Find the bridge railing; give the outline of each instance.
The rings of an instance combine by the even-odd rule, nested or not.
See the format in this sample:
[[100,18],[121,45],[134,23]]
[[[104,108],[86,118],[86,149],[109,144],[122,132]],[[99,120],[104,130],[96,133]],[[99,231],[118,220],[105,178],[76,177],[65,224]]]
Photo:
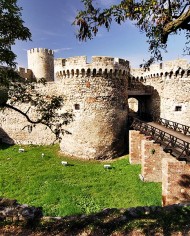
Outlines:
[[151,125],[136,118],[135,117],[131,126],[133,129],[138,130],[143,134],[150,137],[148,138],[151,139],[158,143],[163,147],[164,151],[171,153],[174,156],[179,160],[185,160],[189,162],[190,160],[190,143],[185,141],[170,134]]
[[190,126],[188,126],[172,121],[168,120],[163,118],[153,117],[153,121],[166,127],[167,128],[174,129],[172,130],[177,131],[183,133],[185,135],[190,135]]

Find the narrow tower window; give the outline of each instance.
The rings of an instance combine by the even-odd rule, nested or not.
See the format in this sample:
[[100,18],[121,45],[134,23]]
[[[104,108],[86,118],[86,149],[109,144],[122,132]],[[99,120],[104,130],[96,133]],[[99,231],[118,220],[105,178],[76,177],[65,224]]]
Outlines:
[[182,106],[175,106],[175,111],[182,111]]
[[75,110],[80,110],[80,104],[75,104],[74,106]]

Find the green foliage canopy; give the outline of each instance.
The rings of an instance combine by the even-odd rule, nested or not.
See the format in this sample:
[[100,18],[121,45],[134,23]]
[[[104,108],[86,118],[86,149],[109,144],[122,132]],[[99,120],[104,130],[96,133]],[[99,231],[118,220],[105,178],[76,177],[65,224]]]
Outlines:
[[31,39],[31,34],[28,28],[23,25],[24,23],[21,17],[21,10],[22,10],[17,4],[17,0],[1,0],[0,3],[0,64],[6,64],[11,67],[16,65],[14,61],[16,57],[16,56],[11,49],[11,46],[14,45],[16,40],[26,40]]
[[[66,125],[72,121],[72,114],[68,112],[62,113],[58,112],[59,108],[60,110],[64,104],[64,100],[62,96],[56,96],[48,97],[45,95],[39,93],[38,89],[35,89],[35,84],[20,77],[15,69],[16,65],[15,61],[16,57],[11,47],[15,44],[16,40],[31,40],[31,34],[29,29],[24,26],[24,22],[21,17],[22,17],[21,12],[22,8],[18,7],[17,0],[0,0],[0,108],[3,109],[7,108],[12,109],[17,112],[23,115],[27,120],[31,124],[26,126],[30,132],[32,128],[37,124],[41,123],[48,127],[55,134],[56,140],[61,138],[61,134],[67,132],[62,126]],[[35,111],[38,115],[36,120],[34,120],[30,117],[29,112],[32,108],[33,111],[35,106]],[[19,105],[27,103],[29,109],[21,110]],[[41,82],[45,85],[45,82],[42,78]]]
[[184,48],[185,53],[190,54],[190,48],[188,45],[190,41],[190,0],[123,0],[117,5],[113,5],[108,8],[104,9],[99,8],[95,7],[95,3],[99,2],[95,0],[81,0],[84,5],[84,10],[79,12],[75,19],[74,24],[79,26],[79,30],[77,35],[78,39],[84,41],[88,39],[92,39],[97,33],[100,27],[103,26],[109,30],[113,21],[119,24],[128,20],[133,21],[140,30],[146,34],[148,40],[149,46],[149,51],[151,52],[151,56],[149,60],[146,65],[148,66],[156,60],[162,60],[162,56],[161,51],[166,50],[168,38],[169,35],[179,33],[180,31],[184,31],[187,39],[186,44]]

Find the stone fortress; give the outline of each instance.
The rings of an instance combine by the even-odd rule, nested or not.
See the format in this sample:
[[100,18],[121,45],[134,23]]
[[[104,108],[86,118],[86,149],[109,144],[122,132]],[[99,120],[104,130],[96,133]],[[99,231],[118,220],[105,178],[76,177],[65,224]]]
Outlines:
[[[190,125],[190,64],[185,60],[177,60],[156,65],[152,65],[149,70],[145,71],[141,69],[131,69],[128,61],[121,59],[109,57],[96,56],[92,57],[91,63],[87,63],[87,58],[84,56],[73,57],[65,59],[63,58],[54,59],[54,55],[52,50],[38,48],[28,50],[28,69],[22,68],[17,69],[22,77],[31,80],[44,77],[48,82],[45,88],[37,85],[40,92],[49,95],[63,95],[66,99],[62,111],[72,111],[74,115],[74,121],[69,124],[66,128],[69,132],[63,136],[60,145],[61,150],[66,154],[88,159],[109,159],[122,155],[126,149],[127,144],[126,137],[126,133],[129,108],[133,104],[135,99],[137,103],[139,115],[146,114],[153,116],[157,116],[187,125]],[[14,111],[6,110],[0,116],[1,131],[0,136],[3,142],[23,144],[51,144],[55,138],[51,131],[42,125],[37,125],[30,133],[22,128],[28,124],[24,117]],[[128,102],[128,98],[133,98],[132,102]],[[21,108],[27,110],[27,106]]]

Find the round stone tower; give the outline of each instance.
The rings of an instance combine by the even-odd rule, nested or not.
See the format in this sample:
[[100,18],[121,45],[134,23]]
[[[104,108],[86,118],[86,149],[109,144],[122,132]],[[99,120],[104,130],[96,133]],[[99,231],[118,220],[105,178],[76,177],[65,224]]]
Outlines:
[[60,60],[59,58],[56,64],[59,64],[58,69],[55,74],[57,79],[61,84],[66,98],[66,102],[64,108],[66,111],[69,107],[73,110],[74,118],[73,122],[66,126],[67,133],[62,137],[62,140],[60,146],[62,151],[67,154],[83,158],[92,159],[108,159],[120,156],[124,153],[127,144],[125,139],[126,137],[126,124],[128,112],[127,101],[127,79],[129,72],[129,62],[122,59],[115,59],[111,57],[93,57],[91,64],[86,63],[86,57],[79,57],[74,57],[63,60],[62,69],[60,66]]
[[48,81],[54,81],[54,54],[52,50],[41,48],[35,48],[27,51],[28,61],[28,68],[32,70],[34,78],[37,80],[41,78],[45,78],[47,82]]

